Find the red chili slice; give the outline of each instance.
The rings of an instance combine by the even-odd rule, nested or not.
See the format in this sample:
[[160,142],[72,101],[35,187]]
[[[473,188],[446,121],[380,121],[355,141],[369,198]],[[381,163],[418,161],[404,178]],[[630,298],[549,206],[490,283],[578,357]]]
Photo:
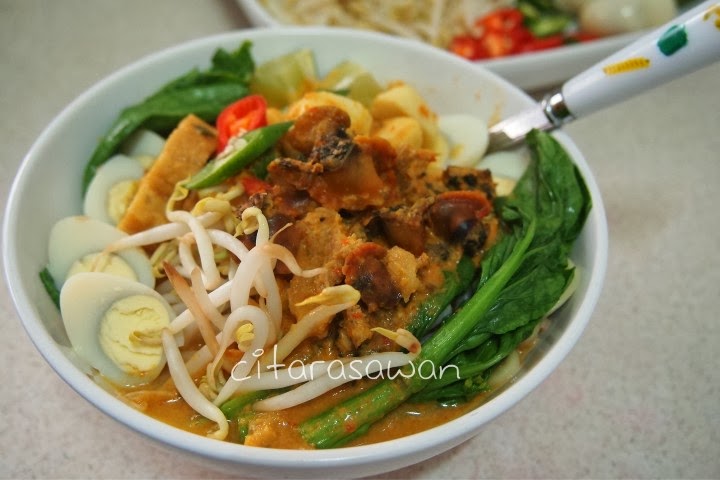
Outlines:
[[216,124],[218,132],[218,153],[222,151],[230,138],[267,125],[267,104],[264,98],[260,95],[249,95],[229,105],[221,112],[217,119]]

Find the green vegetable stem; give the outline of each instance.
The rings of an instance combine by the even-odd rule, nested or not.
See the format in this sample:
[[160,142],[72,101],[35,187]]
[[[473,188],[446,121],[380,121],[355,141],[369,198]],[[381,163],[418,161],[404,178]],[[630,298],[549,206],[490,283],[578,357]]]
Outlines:
[[439,291],[435,292],[419,305],[417,312],[413,315],[412,319],[407,329],[417,337],[422,338],[434,324],[441,315],[451,304],[455,299],[469,288],[475,274],[475,269],[470,259],[466,257],[462,257],[458,263],[455,271],[445,271],[443,284]]
[[[491,369],[515,349],[533,330],[558,299],[571,280],[573,272],[568,266],[568,258],[573,244],[580,232],[591,207],[591,200],[583,179],[562,146],[549,134],[533,130],[526,139],[532,155],[532,163],[510,196],[498,200],[496,207],[502,222],[504,233],[483,259],[477,288],[468,301],[436,329],[424,344],[419,356],[402,370],[407,374],[382,380],[370,389],[329,409],[299,425],[299,432],[308,443],[318,448],[329,448],[339,446],[356,437],[358,431],[363,431],[410,398],[445,400],[461,398],[486,388],[485,379]],[[449,376],[436,375],[449,365],[457,368],[445,369]]]
[[84,170],[82,186],[84,195],[99,166],[106,162],[132,133],[141,127],[157,131],[169,131],[183,118],[191,113],[211,123],[225,106],[247,94],[255,66],[250,51],[251,44],[246,41],[233,52],[228,52],[222,49],[217,50],[212,59],[212,65],[208,70],[202,71],[195,69],[165,85],[159,90],[138,104],[125,108],[99,143]]

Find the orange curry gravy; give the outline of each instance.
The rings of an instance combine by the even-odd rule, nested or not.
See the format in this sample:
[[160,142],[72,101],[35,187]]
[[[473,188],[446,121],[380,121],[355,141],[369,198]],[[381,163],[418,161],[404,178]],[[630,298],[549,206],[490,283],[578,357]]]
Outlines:
[[[237,421],[231,422],[228,441],[269,448],[306,449],[312,448],[300,435],[296,427],[305,420],[310,418],[370,387],[376,380],[362,379],[335,389],[307,403],[283,410],[274,412],[254,413],[246,435],[239,435]],[[480,394],[469,401],[449,406],[445,406],[435,402],[423,402],[419,403],[407,402],[371,426],[367,433],[347,444],[351,446],[370,444],[398,438],[420,432],[445,423],[458,417],[475,408],[483,402],[486,394]],[[178,428],[201,435],[206,435],[217,429],[216,424],[196,413],[173,389],[170,384],[160,389],[167,394],[158,394],[150,390],[136,391],[126,391],[122,394],[129,403],[151,417]],[[126,397],[129,393],[131,400]],[[244,410],[249,412],[250,408]]]
[[[349,284],[360,293],[360,301],[312,333],[283,363],[330,360],[398,349],[397,345],[372,330],[379,326],[390,330],[409,327],[421,303],[443,286],[444,271],[453,271],[463,255],[478,267],[485,251],[494,241],[498,223],[491,205],[496,191],[489,171],[455,166],[436,172],[429,168],[436,156],[430,150],[396,149],[380,137],[350,135],[348,114],[334,107],[314,107],[302,114],[277,146],[280,156],[269,164],[266,188],[237,200],[238,213],[251,206],[260,208],[267,219],[275,242],[289,249],[303,268],[324,267],[323,273],[311,278],[293,276],[280,265],[275,272],[283,302],[283,328],[284,332],[313,306],[302,307],[297,304],[330,286]],[[240,427],[234,422],[228,440],[265,447],[288,448],[310,448],[299,435],[297,425],[373,384],[371,379],[351,382],[302,405],[276,412],[241,415],[247,421]],[[483,400],[482,396],[458,406],[444,407],[434,403],[406,404],[370,428],[369,432],[352,444],[377,442],[418,432],[460,416]],[[204,435],[216,428],[214,423],[199,416],[179,397],[167,375],[141,390],[123,392],[129,401],[149,415],[180,428]],[[255,243],[253,235],[240,238],[250,247]]]

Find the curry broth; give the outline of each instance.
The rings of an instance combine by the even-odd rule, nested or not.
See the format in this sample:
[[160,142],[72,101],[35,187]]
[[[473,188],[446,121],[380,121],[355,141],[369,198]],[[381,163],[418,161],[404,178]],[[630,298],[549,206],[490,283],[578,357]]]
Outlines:
[[[309,402],[282,411],[253,413],[249,432],[245,440],[245,445],[273,448],[302,449],[312,449],[299,434],[297,426],[304,421],[371,387],[377,380],[362,379],[335,389]],[[450,406],[446,406],[433,402],[405,402],[398,408],[371,426],[365,434],[346,445],[355,446],[377,443],[407,436],[441,425],[461,416],[480,405],[486,399],[486,394],[479,394],[470,401]],[[136,394],[130,403],[144,413],[160,421],[189,432],[205,436],[217,428],[216,424],[198,414],[176,393],[168,392],[168,396],[156,395],[142,395],[140,400],[137,394],[154,393],[149,391],[128,390],[124,392],[124,396]],[[231,421],[230,435],[227,440],[235,442],[239,440],[237,426]]]
[[[346,384],[303,404],[284,410],[273,412],[254,413],[253,428],[245,442],[241,442],[236,421],[230,421],[230,441],[268,448],[312,449],[302,438],[296,428],[300,423],[366,390],[379,381],[365,378]],[[422,432],[458,418],[483,404],[494,392],[486,392],[478,394],[468,401],[452,405],[443,405],[437,402],[406,402],[375,423],[360,437],[349,442],[345,446],[357,446],[383,442]],[[128,388],[118,392],[123,399],[146,414],[158,420],[191,433],[207,436],[217,428],[216,424],[195,412],[178,394],[169,378],[165,377],[157,380],[148,389]],[[549,320],[540,323],[533,334],[518,346],[517,351],[521,365],[536,345],[541,332],[549,326]],[[309,342],[305,342],[294,355],[295,360],[301,358],[303,350],[309,348]],[[245,411],[251,411],[251,407],[246,407]]]

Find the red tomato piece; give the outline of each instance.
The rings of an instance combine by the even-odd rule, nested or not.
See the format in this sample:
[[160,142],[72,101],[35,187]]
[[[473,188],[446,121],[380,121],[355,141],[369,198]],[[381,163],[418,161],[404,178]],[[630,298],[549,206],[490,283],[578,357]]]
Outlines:
[[544,37],[536,37],[524,23],[524,16],[518,8],[503,8],[494,11],[476,20],[477,33],[453,37],[449,50],[463,57],[473,60],[502,57],[520,53],[532,52],[554,48],[569,43],[591,40],[595,38],[583,32],[571,35],[556,34]]
[[485,16],[478,19],[475,23],[480,31],[479,36],[477,39],[481,45],[480,50],[484,52],[483,58],[493,58],[506,56],[519,52],[522,45],[527,41],[533,38],[531,33],[525,26],[523,22],[523,15],[521,11],[515,8],[503,8],[492,12]]
[[260,95],[249,95],[229,105],[221,112],[217,119],[216,124],[218,132],[218,145],[217,149],[218,153],[222,151],[230,138],[267,125],[267,104],[264,98]]

